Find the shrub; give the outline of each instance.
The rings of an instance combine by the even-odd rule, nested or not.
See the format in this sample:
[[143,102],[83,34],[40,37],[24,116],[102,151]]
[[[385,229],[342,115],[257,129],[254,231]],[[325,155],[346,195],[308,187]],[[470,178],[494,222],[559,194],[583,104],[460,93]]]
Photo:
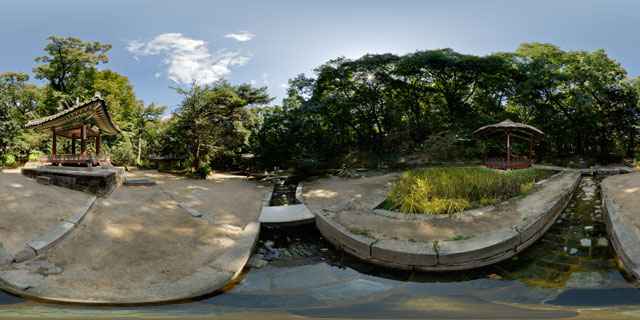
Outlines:
[[40,155],[44,154],[41,151],[37,150],[30,150],[29,153],[28,160],[32,162],[36,162],[40,161]]
[[447,167],[445,168],[435,168],[417,169],[406,172],[394,182],[392,190],[387,198],[385,206],[406,213],[441,214],[447,214],[493,204],[516,196],[533,188],[533,182],[548,176],[553,172],[549,170],[536,169],[501,171],[481,168],[459,167]]
[[15,165],[16,163],[15,157],[13,155],[9,154],[5,155],[0,155],[0,166],[5,166],[9,167]]
[[196,173],[203,178],[206,178],[212,171],[211,167],[205,165],[199,167]]
[[118,166],[130,165],[134,164],[136,159],[136,155],[133,147],[128,139],[124,139],[124,141],[121,141],[110,150],[111,160],[111,164]]

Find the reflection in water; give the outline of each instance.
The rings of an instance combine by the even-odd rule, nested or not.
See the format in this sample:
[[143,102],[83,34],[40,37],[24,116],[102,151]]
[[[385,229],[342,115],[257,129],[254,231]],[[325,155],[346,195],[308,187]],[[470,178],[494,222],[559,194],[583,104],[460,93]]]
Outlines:
[[[262,269],[246,269],[235,285],[227,286],[225,291],[190,303],[150,307],[110,308],[74,307],[25,302],[21,299],[0,293],[0,317],[49,317],[70,318],[74,317],[177,318],[211,316],[230,318],[262,317],[283,318],[303,316],[310,317],[375,319],[382,318],[426,319],[431,318],[560,318],[577,316],[577,312],[564,307],[560,309],[546,305],[573,306],[608,306],[638,304],[640,292],[634,285],[634,279],[619,271],[604,224],[597,179],[589,177],[582,179],[577,193],[547,234],[523,253],[495,265],[467,271],[432,273],[391,270],[366,263],[335,249],[323,239],[313,225],[281,228],[263,228],[255,251],[271,263]],[[295,192],[295,187],[283,185],[284,200],[291,200],[287,193]],[[624,314],[634,315],[636,311],[632,310]]]

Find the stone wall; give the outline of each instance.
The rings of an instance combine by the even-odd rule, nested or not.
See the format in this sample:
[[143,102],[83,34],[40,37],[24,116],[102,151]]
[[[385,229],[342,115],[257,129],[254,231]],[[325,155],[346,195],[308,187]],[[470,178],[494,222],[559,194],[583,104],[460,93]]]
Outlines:
[[511,257],[525,249],[539,238],[552,226],[556,219],[568,204],[580,180],[581,173],[577,171],[566,171],[559,176],[546,182],[543,187],[560,186],[561,192],[552,195],[536,203],[534,208],[527,208],[533,213],[526,221],[514,226],[497,230],[466,240],[448,241],[429,243],[387,239],[377,240],[360,235],[354,234],[332,219],[335,213],[331,209],[316,213],[316,225],[324,237],[336,247],[361,259],[378,265],[400,269],[430,271],[443,271],[468,269],[480,267],[495,263]]

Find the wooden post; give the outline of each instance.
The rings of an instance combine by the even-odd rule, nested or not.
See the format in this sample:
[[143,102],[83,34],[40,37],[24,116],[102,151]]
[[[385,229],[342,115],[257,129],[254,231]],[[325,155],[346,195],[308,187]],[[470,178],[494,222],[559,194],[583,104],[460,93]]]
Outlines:
[[530,137],[530,142],[529,163],[530,168],[532,165],[532,137]]
[[100,149],[101,139],[101,129],[99,129],[98,134],[98,136],[96,138],[96,153],[99,158],[101,153]]
[[56,155],[57,145],[57,136],[54,128],[53,132],[52,145],[52,155]]
[[71,149],[71,154],[74,155],[75,155],[76,143],[76,141],[75,134],[72,134],[71,139],[72,144]]
[[487,141],[485,138],[484,143],[485,159],[485,166],[487,166]]
[[86,156],[86,125],[84,124],[82,124],[81,129],[81,154],[84,156]]
[[510,167],[510,133],[511,132],[507,131],[507,169],[511,168]]

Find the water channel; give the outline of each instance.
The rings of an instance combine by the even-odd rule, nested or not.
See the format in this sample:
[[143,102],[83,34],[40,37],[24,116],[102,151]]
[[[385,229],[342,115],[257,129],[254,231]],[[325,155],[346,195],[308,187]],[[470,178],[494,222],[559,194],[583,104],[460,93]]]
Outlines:
[[[391,270],[365,263],[335,249],[325,241],[313,225],[281,228],[262,228],[256,252],[271,262],[266,267],[258,269],[247,268],[237,281],[202,299],[166,305],[134,307],[95,307],[69,306],[30,301],[0,292],[0,318],[182,318],[217,317],[235,319],[251,317],[272,318],[304,317],[319,318],[387,319],[392,318],[416,319],[437,318],[561,318],[579,315],[576,310],[585,307],[610,307],[601,310],[628,315],[640,315],[640,291],[633,278],[620,269],[606,231],[600,199],[599,177],[583,177],[569,205],[546,234],[527,250],[510,259],[488,267],[461,272],[429,273]],[[284,203],[290,201],[291,186],[283,185],[278,187],[275,198]]]

